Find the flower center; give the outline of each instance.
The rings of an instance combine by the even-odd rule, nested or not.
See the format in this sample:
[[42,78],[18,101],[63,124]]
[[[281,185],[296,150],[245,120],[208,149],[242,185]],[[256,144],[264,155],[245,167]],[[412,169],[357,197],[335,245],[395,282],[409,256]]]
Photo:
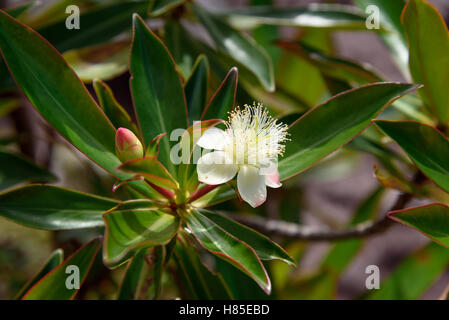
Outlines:
[[228,137],[228,141],[223,149],[232,160],[238,164],[251,164],[259,167],[283,154],[285,147],[282,142],[288,140],[287,125],[278,122],[269,115],[268,111],[260,103],[250,106],[245,104],[243,109],[237,108],[231,112],[227,122],[225,122],[226,127],[225,131]]

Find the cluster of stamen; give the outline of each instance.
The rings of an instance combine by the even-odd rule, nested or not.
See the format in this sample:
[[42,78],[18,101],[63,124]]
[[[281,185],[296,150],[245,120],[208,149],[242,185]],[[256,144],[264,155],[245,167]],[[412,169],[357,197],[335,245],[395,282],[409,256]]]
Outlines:
[[287,125],[281,123],[277,123],[277,120],[271,117],[266,109],[259,102],[256,106],[255,102],[252,106],[244,105],[243,110],[239,107],[235,108],[230,114],[228,119],[225,123],[226,127],[226,133],[230,139],[224,150],[230,156],[239,163],[248,163],[257,165],[266,161],[283,155],[285,147],[282,143],[288,140]]

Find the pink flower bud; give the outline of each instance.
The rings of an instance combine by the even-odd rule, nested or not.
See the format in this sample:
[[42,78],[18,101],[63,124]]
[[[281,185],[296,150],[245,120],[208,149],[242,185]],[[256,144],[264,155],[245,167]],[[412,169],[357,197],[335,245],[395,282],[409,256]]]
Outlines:
[[142,145],[138,138],[137,138],[133,132],[125,128],[119,128],[116,133],[116,153],[119,159],[123,162],[134,159],[142,158],[144,154]]

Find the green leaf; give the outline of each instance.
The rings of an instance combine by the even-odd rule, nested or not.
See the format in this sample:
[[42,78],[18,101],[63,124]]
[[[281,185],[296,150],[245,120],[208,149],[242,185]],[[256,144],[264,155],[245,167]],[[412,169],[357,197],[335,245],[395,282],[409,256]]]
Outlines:
[[189,299],[196,299],[227,300],[232,299],[232,295],[228,287],[221,274],[212,271],[202,263],[199,257],[199,254],[194,247],[188,244],[181,245],[178,241],[175,246],[174,257],[179,271],[179,275],[182,280],[183,285]]
[[236,67],[232,67],[224,79],[207,104],[201,116],[201,120],[216,119],[224,119],[228,116],[228,112],[232,110],[235,105],[236,95],[237,91],[238,77],[238,70]]
[[91,97],[84,86],[56,50],[51,47],[47,42],[31,29],[11,18],[3,12],[0,12],[0,48],[14,78],[29,100],[44,118],[63,136],[89,157],[111,172],[121,163],[115,155],[115,130]]
[[437,203],[418,207],[391,212],[388,214],[389,218],[413,228],[419,231],[436,242],[444,246],[449,248],[449,207],[444,204]]
[[272,62],[270,58],[263,48],[258,45],[253,39],[246,36],[231,27],[225,23],[218,17],[195,5],[193,8],[196,15],[198,17],[213,40],[217,48],[231,57],[241,65],[245,67],[255,75],[264,88],[270,91],[274,91],[275,86]]
[[237,197],[236,191],[227,184],[223,184],[192,203],[196,207],[200,208],[209,207],[231,199]]
[[372,82],[382,81],[381,77],[379,76],[368,66],[361,65],[356,62],[349,60],[335,57],[327,55],[304,43],[300,42],[295,42],[281,41],[276,44],[282,48],[304,59],[320,70],[324,74],[330,77],[352,83],[366,84]]
[[119,170],[135,174],[136,175],[145,177],[147,180],[156,185],[164,188],[175,189],[179,187],[176,181],[170,174],[164,166],[159,162],[155,156],[146,156],[146,157],[127,161],[117,168]]
[[0,215],[22,225],[35,228],[51,230],[81,229],[86,228],[103,227],[102,214],[118,204],[116,200],[104,198],[76,191],[59,187],[46,185],[29,185],[24,187],[11,190],[6,192],[0,193]]
[[375,125],[383,131],[387,135],[391,137],[396,143],[400,145],[412,160],[425,175],[449,193],[449,141],[444,135],[432,127],[418,122],[406,121],[394,121],[376,120]]
[[70,283],[70,273],[66,273],[67,267],[73,265],[79,267],[79,274],[80,286],[82,285],[99,251],[101,244],[101,236],[87,243],[73,254],[67,258],[64,262],[54,269],[41,279],[23,296],[22,300],[64,300],[73,299],[79,289],[67,289],[66,282]]
[[151,9],[150,15],[154,17],[162,15],[182,4],[186,2],[186,0],[153,0],[152,4]]
[[268,295],[271,290],[271,283],[267,273],[263,265],[257,255],[255,251],[244,242],[236,238],[203,214],[198,210],[193,209],[192,211],[183,214],[183,219],[195,237],[206,250],[230,263],[252,278]]
[[63,52],[72,49],[84,47],[108,41],[117,35],[130,28],[131,17],[135,12],[145,17],[149,6],[149,1],[125,1],[109,4],[92,9],[80,14],[80,29],[68,29],[66,26],[66,20],[65,18],[47,26],[43,27],[38,30],[40,34],[52,44],[58,51]]
[[449,250],[435,243],[430,243],[414,253],[399,264],[396,268],[380,285],[380,289],[376,290],[371,290],[362,296],[363,299],[380,300],[415,300],[420,298],[426,291],[441,275],[447,269],[449,262]]
[[20,183],[27,181],[49,181],[57,179],[53,174],[22,157],[11,153],[5,152],[0,151],[0,190],[8,188]]
[[174,62],[167,49],[161,41],[145,24],[139,16],[133,15],[134,38],[130,57],[131,87],[137,116],[145,145],[147,145],[158,135],[164,132],[168,134],[161,139],[159,157],[160,161],[165,165],[172,175],[176,176],[174,165],[170,159],[170,148],[175,143],[170,143],[169,136],[174,129],[186,128],[188,119],[184,94],[179,74],[176,72]]
[[420,0],[410,0],[404,10],[403,17],[403,21],[409,45],[410,54],[409,59],[410,68],[414,82],[419,83],[425,86],[418,91],[426,104],[439,120],[445,124],[449,124],[449,92],[446,87],[449,79],[449,35],[446,24],[441,16],[435,8],[426,1]]
[[388,31],[379,34],[383,41],[390,50],[396,63],[407,79],[410,79],[410,75],[408,67],[408,50],[403,26],[401,22],[401,14],[406,2],[405,0],[386,1],[382,0],[355,0],[354,2],[366,12],[367,7],[373,5],[379,9],[380,15],[380,25]]
[[44,264],[34,277],[31,278],[20,291],[15,297],[14,299],[18,300],[23,298],[24,294],[28,291],[40,280],[52,270],[62,263],[63,259],[63,253],[62,249],[56,249],[51,255]]
[[103,257],[105,264],[111,267],[116,267],[128,260],[135,252],[141,248],[167,244],[177,233],[179,226],[179,219],[174,216],[156,208],[149,200],[135,200],[123,203],[103,215],[106,227],[103,251]]
[[416,85],[396,83],[375,83],[341,93],[306,113],[290,126],[289,130],[291,142],[287,142],[285,155],[279,162],[279,168],[281,179],[285,179],[305,170],[352,139],[365,129],[371,122],[384,108],[403,95],[408,93],[417,87]]
[[224,216],[212,211],[199,209],[198,211],[203,215],[212,221],[224,230],[232,235],[236,238],[244,242],[254,249],[261,260],[281,260],[292,266],[296,265],[294,260],[290,257],[286,251],[267,237],[252,229],[234,221]]
[[121,127],[127,128],[132,131],[137,135],[138,133],[137,129],[130,116],[120,104],[116,100],[112,91],[108,85],[102,81],[96,79],[93,83],[94,88],[99,101],[100,106],[103,110],[112,123],[117,129]]
[[69,50],[64,53],[64,58],[82,81],[86,83],[91,83],[94,79],[109,80],[114,78],[126,72],[128,67],[130,41],[117,41],[98,45]]
[[29,2],[16,7],[9,9],[6,10],[6,12],[10,15],[15,18],[18,18],[22,13],[26,12],[29,8],[33,7],[36,3],[36,1],[31,1]]
[[193,124],[194,121],[200,120],[201,115],[205,106],[208,86],[209,70],[209,64],[206,56],[202,55],[198,57],[198,58],[193,68],[193,70],[190,76],[187,80],[184,87],[185,91],[188,110],[189,120],[189,124]]
[[366,31],[366,24],[365,26],[366,17],[364,13],[356,7],[345,5],[334,5],[313,3],[313,5],[301,7],[291,7],[281,8],[268,5],[247,7],[217,12],[217,14],[222,15],[227,18],[230,24],[239,29],[251,29],[263,25],[270,25],[296,27],[321,28],[332,29],[361,30]]

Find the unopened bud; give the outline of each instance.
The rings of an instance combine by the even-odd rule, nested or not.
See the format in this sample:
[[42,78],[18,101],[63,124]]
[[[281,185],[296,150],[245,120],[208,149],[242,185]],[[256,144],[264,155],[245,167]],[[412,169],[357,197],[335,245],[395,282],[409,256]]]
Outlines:
[[134,159],[143,158],[143,147],[141,143],[138,139],[133,132],[125,128],[119,128],[116,133],[116,153],[119,159],[123,162]]

